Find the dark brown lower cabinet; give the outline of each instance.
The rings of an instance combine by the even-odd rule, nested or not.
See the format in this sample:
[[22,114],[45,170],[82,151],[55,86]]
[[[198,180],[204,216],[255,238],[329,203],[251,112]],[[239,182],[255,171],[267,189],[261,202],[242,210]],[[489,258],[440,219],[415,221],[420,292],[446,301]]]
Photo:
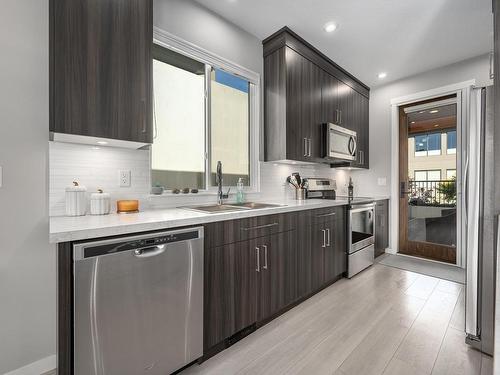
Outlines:
[[257,297],[257,303],[259,307],[258,321],[263,321],[270,317],[296,300],[297,296],[297,270],[296,247],[295,241],[296,235],[296,231],[290,231],[261,238],[257,246],[258,252],[261,258],[259,272],[259,294]]
[[[346,271],[345,250],[345,208],[336,207],[329,210],[317,210],[304,211],[298,214],[292,213],[263,217],[251,223],[242,220],[240,223],[216,223],[207,225],[206,232],[205,266],[204,273],[205,286],[204,303],[204,344],[205,352],[248,327],[269,320],[302,298],[309,296],[339,278]],[[273,228],[280,232],[270,233],[253,238],[210,248],[214,242],[243,237],[235,234],[243,231],[248,235],[261,228]],[[228,232],[217,234],[216,228],[226,228]],[[278,228],[297,228],[282,231]]]
[[255,250],[257,240],[249,240],[205,250],[204,265],[205,263],[204,276],[205,287],[204,298],[204,347],[207,349],[219,343],[242,329],[251,325],[257,321],[257,297],[256,293],[258,282],[258,275],[256,271],[257,258]]
[[375,211],[375,257],[377,257],[384,253],[385,253],[385,249],[389,246],[389,200],[381,200],[376,202]]
[[340,277],[346,270],[346,226],[345,211],[344,207],[337,207],[326,210],[313,210],[299,217],[297,228],[297,249],[298,269],[297,288],[299,297],[304,297],[322,288],[327,284]]

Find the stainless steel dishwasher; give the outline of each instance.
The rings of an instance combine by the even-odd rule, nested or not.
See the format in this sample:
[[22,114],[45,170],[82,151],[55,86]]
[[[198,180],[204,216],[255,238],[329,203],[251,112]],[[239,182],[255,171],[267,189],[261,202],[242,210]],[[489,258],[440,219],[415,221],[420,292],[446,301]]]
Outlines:
[[198,227],[172,231],[75,244],[73,248],[74,256],[74,375],[163,375],[171,373],[202,356],[203,352],[203,227]]

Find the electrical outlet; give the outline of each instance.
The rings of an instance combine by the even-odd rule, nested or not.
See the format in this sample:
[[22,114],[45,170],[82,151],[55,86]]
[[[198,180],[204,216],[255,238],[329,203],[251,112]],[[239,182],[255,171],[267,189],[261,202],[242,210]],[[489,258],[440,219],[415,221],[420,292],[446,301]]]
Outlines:
[[131,185],[131,171],[129,170],[120,170],[119,173],[119,186],[122,187],[130,187]]

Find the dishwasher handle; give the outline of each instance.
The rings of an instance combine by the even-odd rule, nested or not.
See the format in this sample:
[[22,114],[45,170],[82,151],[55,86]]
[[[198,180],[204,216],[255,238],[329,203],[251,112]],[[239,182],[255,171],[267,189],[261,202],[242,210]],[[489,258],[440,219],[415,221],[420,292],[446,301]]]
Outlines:
[[144,258],[156,256],[162,254],[165,250],[165,245],[163,244],[161,245],[160,245],[149,247],[142,248],[134,250],[134,256],[138,258]]

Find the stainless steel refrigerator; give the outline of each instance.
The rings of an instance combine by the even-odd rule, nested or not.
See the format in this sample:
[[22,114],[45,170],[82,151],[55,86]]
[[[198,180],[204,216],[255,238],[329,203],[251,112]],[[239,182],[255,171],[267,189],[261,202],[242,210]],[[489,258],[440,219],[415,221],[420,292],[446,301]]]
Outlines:
[[463,212],[461,220],[463,244],[466,248],[466,305],[465,312],[467,343],[485,353],[492,355],[494,335],[496,247],[494,161],[494,120],[493,86],[483,88],[476,88],[471,90],[468,118],[468,125],[462,127],[462,192],[461,196]]

